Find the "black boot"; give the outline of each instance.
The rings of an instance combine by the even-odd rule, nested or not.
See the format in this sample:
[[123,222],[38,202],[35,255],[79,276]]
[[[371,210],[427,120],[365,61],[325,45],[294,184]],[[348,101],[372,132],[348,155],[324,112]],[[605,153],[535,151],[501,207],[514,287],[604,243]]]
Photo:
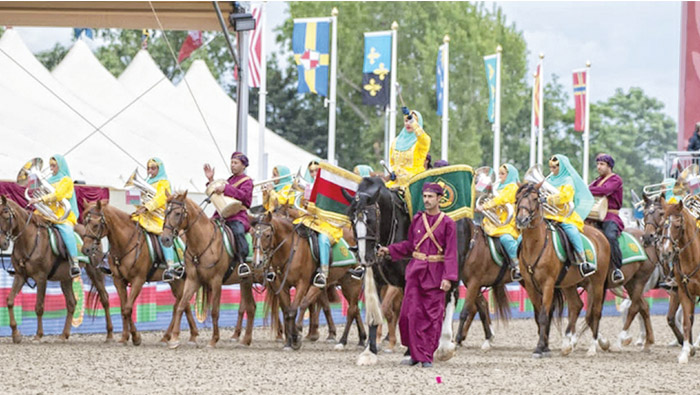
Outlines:
[[511,274],[512,281],[517,282],[519,282],[523,280],[521,273],[519,269],[519,262],[517,258],[516,259],[512,259]]
[[80,276],[81,272],[78,259],[77,258],[73,258],[72,257],[71,262],[70,274],[71,278],[75,278],[79,276]]
[[596,268],[586,260],[584,253],[575,252],[576,262],[579,267],[579,270],[582,277],[587,277],[595,273]]

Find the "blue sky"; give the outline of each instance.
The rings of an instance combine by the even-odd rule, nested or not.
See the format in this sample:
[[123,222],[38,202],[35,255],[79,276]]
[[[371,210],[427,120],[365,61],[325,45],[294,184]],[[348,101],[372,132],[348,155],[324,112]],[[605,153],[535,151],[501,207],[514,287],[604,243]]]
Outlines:
[[[514,23],[517,29],[522,31],[529,51],[528,62],[533,72],[540,51],[545,54],[545,79],[550,82],[552,74],[557,74],[566,89],[572,90],[571,71],[585,66],[586,59],[591,61],[591,95],[593,101],[604,100],[613,94],[616,88],[641,87],[647,94],[660,100],[665,104],[665,112],[677,122],[680,48],[680,2],[496,2],[503,10],[508,23]],[[30,49],[35,52],[50,48],[57,42],[69,46],[73,30],[65,28],[16,28]],[[268,33],[281,24],[288,15],[288,8],[285,2],[272,2],[267,4],[268,12]],[[275,48],[273,33],[266,36],[267,48]],[[494,3],[489,2],[486,7],[492,7]]]

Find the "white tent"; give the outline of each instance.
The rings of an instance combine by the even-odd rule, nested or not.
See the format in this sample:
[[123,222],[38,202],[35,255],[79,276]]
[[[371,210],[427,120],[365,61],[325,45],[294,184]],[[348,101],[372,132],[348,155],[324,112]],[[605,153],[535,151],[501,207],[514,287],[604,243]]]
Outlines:
[[[118,80],[102,66],[83,41],[79,40],[51,74],[29,51],[14,30],[7,30],[0,41],[0,133],[5,149],[0,152],[0,179],[13,179],[20,166],[31,157],[40,156],[44,158],[56,153],[65,153],[89,135],[95,133],[66,155],[74,178],[93,184],[122,187],[125,179],[139,164],[143,166],[149,157],[156,156],[163,160],[173,187],[177,189],[204,189],[203,162],[211,163],[217,170],[217,179],[228,176],[228,159],[235,148],[236,106],[216,82],[205,64],[200,61],[195,61],[185,76],[192,94],[182,81],[177,88],[166,78],[146,51],[140,51]],[[267,129],[265,149],[271,159],[271,165],[284,164],[294,170],[307,164],[314,156]],[[257,158],[258,122],[249,116],[248,157]],[[253,176],[257,174],[258,163],[252,162],[247,172]],[[214,137],[215,144],[205,125],[205,120]],[[223,162],[217,151],[217,144],[224,157]],[[204,115],[197,110],[193,97]],[[94,133],[98,127],[107,137],[98,132]]]

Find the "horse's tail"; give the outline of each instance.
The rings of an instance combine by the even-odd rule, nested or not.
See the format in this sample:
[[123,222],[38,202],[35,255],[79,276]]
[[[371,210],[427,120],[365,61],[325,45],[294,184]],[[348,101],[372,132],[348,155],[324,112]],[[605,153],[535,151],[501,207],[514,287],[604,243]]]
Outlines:
[[[97,313],[98,306],[100,302],[99,292],[96,284],[102,284],[104,289],[104,274],[94,266],[89,263],[85,265],[85,271],[89,278],[91,284],[90,289],[86,298],[86,302],[85,307],[89,310],[89,314],[93,319],[96,317]],[[105,314],[109,314],[109,312],[105,310]]]
[[553,300],[552,309],[553,315],[558,325],[562,324],[561,323],[561,319],[563,315],[565,304],[564,296],[560,288],[555,288],[553,295]]
[[273,334],[279,330],[279,319],[276,319],[275,314],[279,315],[279,307],[280,309],[279,297],[268,283],[265,288],[266,288],[265,298],[263,308],[263,324],[264,326],[268,325],[268,320],[270,320],[271,329]]
[[368,265],[364,278],[364,294],[366,310],[366,321],[369,326],[381,325],[383,321],[383,318],[380,306],[378,291],[374,276],[374,270],[372,265]]
[[498,318],[505,323],[509,320],[511,315],[510,304],[506,288],[506,284],[502,283],[492,287],[493,294],[495,302],[495,308]]
[[203,285],[197,290],[196,303],[199,303],[195,305],[196,308],[197,318],[200,322],[204,322],[210,311],[211,307],[211,288],[207,285]]

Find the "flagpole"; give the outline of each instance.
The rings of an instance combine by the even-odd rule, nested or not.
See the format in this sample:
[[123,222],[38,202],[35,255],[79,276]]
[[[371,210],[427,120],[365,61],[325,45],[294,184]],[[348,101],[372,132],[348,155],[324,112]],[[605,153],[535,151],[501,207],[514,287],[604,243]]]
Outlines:
[[537,140],[535,120],[536,114],[535,108],[537,104],[536,99],[537,79],[537,70],[533,74],[532,104],[531,107],[531,123],[530,144],[530,148],[529,167],[534,166],[536,159],[536,146]]
[[331,61],[330,75],[329,108],[328,162],[335,165],[336,164],[335,153],[335,140],[336,118],[336,77],[337,69],[337,23],[338,9],[334,7],[331,14],[332,29],[331,48]]
[[261,49],[260,60],[260,72],[259,95],[258,121],[259,125],[258,148],[258,157],[259,167],[258,176],[260,180],[264,180],[266,178],[267,170],[265,160],[265,139],[266,117],[266,58],[265,35],[264,31],[265,25],[265,8],[266,2],[262,2],[260,6],[259,21]]
[[[391,86],[390,97],[389,120],[389,139],[384,143],[388,146],[390,146],[391,142],[395,137],[396,133],[396,117],[397,113],[396,109],[397,103],[396,104],[397,76],[397,42],[398,36],[397,32],[399,25],[395,20],[391,25],[392,35],[392,51],[390,79]],[[388,156],[385,159],[386,163],[390,163]]]
[[500,162],[500,109],[501,67],[501,56],[502,48],[499,44],[496,49],[497,53],[496,58],[497,69],[496,74],[496,93],[494,115],[495,120],[493,125],[494,133],[494,148],[493,157],[494,163],[493,167],[494,171],[499,168]]
[[589,158],[589,126],[590,94],[590,72],[591,62],[587,60],[586,65],[586,96],[585,111],[584,144],[583,171],[583,181],[588,185]]
[[544,53],[539,54],[540,59],[539,70],[540,75],[539,94],[539,121],[537,157],[537,163],[541,166],[543,166],[543,131],[544,115],[543,110],[544,94],[544,69],[543,65]]
[[449,139],[449,119],[448,115],[449,103],[449,43],[450,39],[448,35],[445,35],[443,39],[443,49],[442,53],[443,57],[442,61],[443,73],[443,92],[442,115],[442,125],[441,148],[441,159],[448,161]]

